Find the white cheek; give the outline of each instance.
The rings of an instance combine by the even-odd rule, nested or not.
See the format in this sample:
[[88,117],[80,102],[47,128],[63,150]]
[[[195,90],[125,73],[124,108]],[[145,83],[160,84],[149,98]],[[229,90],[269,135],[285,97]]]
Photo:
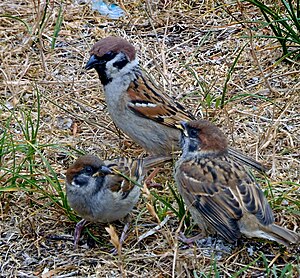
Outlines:
[[136,68],[138,65],[138,59],[136,59],[130,62],[120,70],[121,69],[115,68],[113,64],[121,59],[125,55],[122,53],[120,53],[116,55],[115,58],[108,62],[107,61],[106,68],[106,72],[108,76],[112,78],[123,77],[129,73],[132,73],[135,67]]
[[184,136],[183,139],[182,154],[182,156],[187,156],[187,155],[189,152],[189,148],[190,140],[189,138]]

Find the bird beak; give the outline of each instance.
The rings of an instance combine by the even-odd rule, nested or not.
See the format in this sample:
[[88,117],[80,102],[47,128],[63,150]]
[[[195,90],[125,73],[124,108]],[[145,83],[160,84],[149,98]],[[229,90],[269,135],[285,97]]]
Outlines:
[[113,174],[113,171],[108,167],[103,165],[103,166],[100,167],[98,171],[99,172],[103,174]]
[[96,56],[95,55],[91,55],[91,56],[85,67],[86,71],[87,70],[94,68],[97,64],[101,64],[101,60]]
[[185,136],[188,137],[187,128],[186,130],[187,126],[187,122],[185,121],[180,121],[180,123],[175,125],[176,128],[180,129]]

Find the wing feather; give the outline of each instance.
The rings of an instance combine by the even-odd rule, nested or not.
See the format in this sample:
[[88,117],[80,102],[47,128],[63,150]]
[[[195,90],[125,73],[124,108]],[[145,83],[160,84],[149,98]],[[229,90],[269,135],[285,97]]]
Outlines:
[[162,94],[158,94],[159,90],[153,86],[151,82],[144,76],[140,75],[136,80],[132,81],[128,89],[128,93],[132,101],[128,105],[129,109],[134,112],[142,116],[170,127],[176,128],[176,124],[177,124],[181,121],[189,121],[194,119],[193,115],[187,111],[178,103],[171,98],[166,97]]
[[274,222],[274,218],[272,210],[268,202],[261,189],[254,179],[250,175],[246,175],[244,179],[237,184],[237,189],[243,204],[244,208],[250,213],[255,215],[259,222],[263,225],[269,225]]
[[235,239],[239,238],[240,234],[237,222],[243,215],[242,208],[238,199],[229,187],[221,183],[215,175],[210,172],[213,163],[207,159],[203,159],[200,161],[191,161],[185,162],[180,165],[177,177],[182,187],[184,187],[183,192],[184,192],[183,196],[186,201],[188,206],[191,205],[195,207],[210,226],[227,240],[231,242]]
[[182,188],[181,191],[184,199],[188,206],[194,206],[211,227],[218,233],[222,235],[225,239],[231,242],[240,237],[240,231],[238,225],[238,220],[242,218],[244,213],[247,212],[255,215],[259,222],[264,225],[268,225],[274,222],[272,211],[262,191],[255,181],[245,170],[241,165],[224,156],[223,158],[217,157],[215,158],[211,157],[191,160],[181,163],[176,172],[176,178]]
[[134,181],[135,182],[139,180],[144,174],[143,161],[140,159],[134,159],[122,157],[123,158],[116,159],[111,163],[107,166],[112,169],[118,170],[121,174],[114,173],[108,176],[110,182],[109,186],[112,191],[122,191],[123,199],[127,196],[135,185]]

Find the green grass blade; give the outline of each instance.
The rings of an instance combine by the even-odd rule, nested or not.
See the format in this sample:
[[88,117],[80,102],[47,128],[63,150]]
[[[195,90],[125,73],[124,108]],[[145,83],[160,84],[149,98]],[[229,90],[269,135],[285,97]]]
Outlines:
[[3,18],[7,18],[19,21],[20,22],[25,26],[28,33],[31,34],[32,34],[32,29],[30,25],[25,21],[19,18],[19,17],[8,15],[0,15],[0,19],[2,16]]
[[[291,19],[294,25],[298,31],[299,34],[300,32],[300,20],[299,16],[297,19],[297,16],[295,12],[295,9],[294,9],[292,1],[290,0],[288,2],[284,0],[281,0],[283,4],[286,9],[286,10],[290,16]],[[299,0],[298,0],[298,4],[299,4]]]
[[55,27],[54,32],[52,39],[51,45],[51,49],[54,49],[55,48],[55,44],[59,33],[61,29],[61,27],[63,20],[63,4],[61,3],[59,7],[58,17],[57,18]]

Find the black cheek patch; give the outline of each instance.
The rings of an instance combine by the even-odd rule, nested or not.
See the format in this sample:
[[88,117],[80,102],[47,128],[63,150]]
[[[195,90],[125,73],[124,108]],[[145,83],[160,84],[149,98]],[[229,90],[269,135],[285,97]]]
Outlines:
[[[113,63],[113,67],[114,67],[120,70],[126,66],[129,62],[129,61],[126,56],[125,54],[121,53],[122,54],[118,56],[120,57]],[[113,57],[114,59],[116,55],[115,55],[111,58],[112,61]]]
[[120,70],[125,67],[128,63],[128,60],[125,58],[121,59],[123,60],[115,61],[117,62],[113,63],[113,66],[119,69]]
[[74,183],[79,186],[82,187],[82,186],[86,186],[88,184],[89,180],[90,177],[89,177],[85,175],[78,175],[74,177]]
[[197,151],[199,146],[198,147],[198,143],[197,141],[192,139],[191,137],[190,139],[188,148],[189,152],[193,152]]

